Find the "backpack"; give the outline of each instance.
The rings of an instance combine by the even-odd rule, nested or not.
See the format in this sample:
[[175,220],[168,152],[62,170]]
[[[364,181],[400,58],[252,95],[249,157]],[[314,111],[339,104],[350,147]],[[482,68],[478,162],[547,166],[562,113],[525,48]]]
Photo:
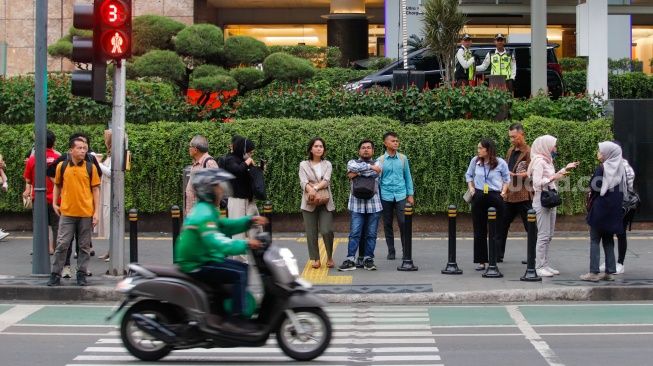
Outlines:
[[356,176],[352,181],[352,193],[355,198],[362,199],[370,199],[374,196],[376,189],[376,177]]
[[[401,154],[402,153],[397,152],[398,155],[400,160],[402,163],[402,170],[405,169],[406,159],[405,155]],[[385,155],[386,154],[382,155],[377,159],[379,160],[381,164],[383,164],[385,159]]]
[[[92,191],[92,181],[93,163],[85,158],[86,167],[89,179],[89,186]],[[62,163],[60,169],[60,173],[61,181],[60,185],[63,186],[64,176],[65,171],[69,163],[70,159],[65,159]]]
[[213,157],[209,156],[209,157],[205,159],[203,163],[202,168],[207,168],[207,163],[212,160],[213,161],[215,161],[218,165],[219,168],[220,166],[219,162],[214,159]]

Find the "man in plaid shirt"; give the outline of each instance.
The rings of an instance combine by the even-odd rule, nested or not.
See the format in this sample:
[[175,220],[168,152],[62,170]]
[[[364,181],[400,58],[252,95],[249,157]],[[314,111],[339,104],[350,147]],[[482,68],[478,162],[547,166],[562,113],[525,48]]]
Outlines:
[[[338,269],[342,271],[356,270],[355,257],[359,244],[365,245],[363,265],[366,270],[377,270],[374,261],[374,253],[376,242],[378,225],[382,210],[381,202],[378,189],[378,179],[382,170],[380,165],[373,160],[374,152],[374,143],[370,140],[364,140],[359,143],[358,148],[359,160],[350,160],[347,165],[348,173],[348,178],[353,181],[357,177],[375,177],[375,191],[373,197],[368,199],[363,199],[355,197],[353,193],[353,182],[349,197],[348,208],[351,212],[350,225],[350,231],[347,258]],[[364,237],[365,243],[361,243],[361,237]]]

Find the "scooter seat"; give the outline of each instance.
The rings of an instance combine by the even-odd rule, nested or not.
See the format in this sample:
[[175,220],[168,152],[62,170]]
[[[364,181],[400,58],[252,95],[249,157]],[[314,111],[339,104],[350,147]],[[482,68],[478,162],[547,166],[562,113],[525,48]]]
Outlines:
[[176,266],[166,265],[160,265],[142,264],[141,267],[142,267],[158,275],[157,276],[178,278],[194,282],[194,279],[188,275],[180,271]]

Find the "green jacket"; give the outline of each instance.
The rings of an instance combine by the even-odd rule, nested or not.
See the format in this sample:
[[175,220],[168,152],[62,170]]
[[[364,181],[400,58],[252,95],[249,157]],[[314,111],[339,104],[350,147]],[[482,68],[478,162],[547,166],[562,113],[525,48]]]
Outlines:
[[248,245],[246,240],[236,239],[231,239],[230,236],[243,232],[249,229],[251,225],[251,215],[236,219],[220,218],[220,214],[215,206],[207,202],[198,202],[192,209],[188,216],[184,221],[183,227],[174,250],[174,263],[185,273],[191,272],[207,262],[223,262],[226,256],[238,255],[246,253]]

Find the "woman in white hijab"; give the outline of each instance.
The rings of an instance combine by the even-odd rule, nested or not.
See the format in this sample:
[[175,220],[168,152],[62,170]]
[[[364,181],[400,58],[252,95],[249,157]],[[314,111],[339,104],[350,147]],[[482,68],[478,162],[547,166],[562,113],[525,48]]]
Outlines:
[[538,233],[536,247],[536,271],[538,276],[543,277],[549,277],[559,274],[559,271],[550,266],[549,255],[549,247],[555,230],[556,214],[556,207],[551,208],[543,207],[541,203],[542,190],[558,189],[555,182],[565,177],[568,171],[577,167],[578,162],[574,162],[567,164],[566,168],[562,169],[556,173],[553,160],[557,154],[557,139],[549,134],[536,138],[531,147],[531,162],[528,168],[527,173],[532,181],[534,191],[533,204],[533,208],[536,212]]
[[[588,199],[588,212],[586,220],[590,228],[590,272],[580,276],[582,280],[594,282],[601,280],[614,281],[613,275],[616,271],[616,267],[614,251],[614,234],[619,234],[624,231],[623,220],[623,196],[626,189],[626,174],[621,147],[610,141],[600,142],[597,157],[601,163],[597,168],[590,182],[590,191]],[[602,276],[599,269],[601,243],[603,244],[605,259],[605,272]]]

